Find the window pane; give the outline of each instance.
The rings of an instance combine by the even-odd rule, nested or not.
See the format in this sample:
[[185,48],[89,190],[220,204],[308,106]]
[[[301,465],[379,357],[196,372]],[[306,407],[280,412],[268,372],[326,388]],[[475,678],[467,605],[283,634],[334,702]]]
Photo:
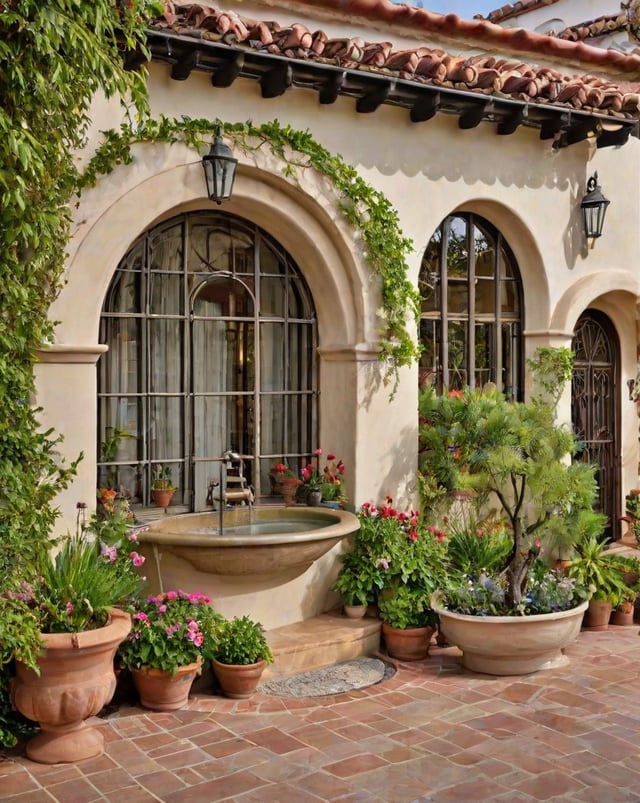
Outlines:
[[430,241],[425,252],[422,262],[419,279],[419,288],[422,298],[422,313],[434,311],[439,307],[440,301],[439,297],[440,277],[440,260],[442,237],[442,227],[440,227],[433,236]]
[[419,382],[421,387],[426,386],[430,386],[436,383],[436,377],[438,373],[439,359],[439,347],[438,336],[440,329],[440,323],[433,320],[422,319],[420,323],[420,338],[423,348],[420,356],[419,369]]
[[292,390],[308,390],[312,388],[312,378],[310,370],[312,358],[313,343],[311,326],[303,324],[289,324],[288,331],[289,363],[288,378],[288,388]]
[[183,284],[181,276],[164,274],[151,274],[148,279],[149,283],[149,310],[150,314],[171,314],[178,315],[182,314],[183,306],[183,294],[182,292]]
[[515,281],[503,281],[500,286],[501,306],[502,313],[510,313],[514,315],[519,315],[520,309],[518,286]]
[[173,225],[165,229],[162,229],[150,237],[149,248],[149,267],[151,271],[181,272],[183,263],[183,248],[182,225]]
[[519,372],[521,329],[519,323],[506,323],[502,325],[501,349],[502,347],[502,391],[508,398],[517,399],[521,398],[522,389],[519,386]]
[[262,274],[273,274],[284,275],[286,270],[284,263],[272,249],[266,243],[263,238],[260,242],[260,270]]
[[102,355],[98,364],[99,370],[99,381],[101,392],[106,393],[116,392],[125,393],[136,393],[141,391],[139,380],[140,366],[141,320],[132,318],[104,318],[101,325],[101,341],[109,344],[109,351]]
[[226,277],[212,279],[199,285],[194,302],[194,315],[201,317],[254,317],[254,304],[250,293],[242,282]]
[[182,388],[182,345],[183,321],[177,319],[165,320],[152,318],[149,322],[149,391],[159,393],[180,392]]
[[474,237],[475,259],[475,276],[495,277],[496,259],[495,244],[492,236],[483,228],[476,224],[473,229]]
[[184,417],[184,406],[182,398],[170,397],[158,397],[150,396],[149,401],[149,423],[147,437],[150,460],[166,461],[180,459],[183,453],[182,440],[182,432]]
[[[137,247],[136,252],[136,259],[128,262],[126,269],[117,272],[108,295],[108,309],[113,312],[128,313],[139,313],[141,309],[141,275],[139,269],[143,251],[142,247]],[[135,265],[138,269],[131,270]]]
[[487,382],[494,381],[495,356],[494,345],[495,324],[482,323],[475,326],[475,363],[474,367],[475,387],[483,387]]
[[284,278],[276,277],[263,277],[261,281],[260,296],[260,313],[261,317],[272,317],[285,318],[285,294],[286,282]]
[[448,277],[466,278],[468,274],[468,266],[469,258],[467,240],[467,235],[468,225],[466,220],[455,216],[451,221],[448,239],[445,245],[447,257],[447,269]]
[[449,374],[448,387],[452,389],[462,389],[468,382],[466,364],[467,340],[467,333],[466,324],[461,322],[449,322],[448,327],[448,364]]
[[477,277],[475,281],[475,313],[479,315],[491,315],[495,314],[495,283],[492,278]]
[[284,336],[285,328],[283,323],[261,323],[260,328],[261,389],[263,391],[282,391],[286,389],[285,340]]

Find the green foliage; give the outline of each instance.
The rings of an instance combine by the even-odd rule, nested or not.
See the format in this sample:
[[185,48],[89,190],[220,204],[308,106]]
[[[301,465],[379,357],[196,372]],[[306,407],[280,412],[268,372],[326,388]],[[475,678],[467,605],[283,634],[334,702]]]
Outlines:
[[175,490],[176,486],[173,485],[171,475],[171,466],[164,466],[160,464],[154,467],[151,486],[151,490]]
[[467,581],[449,585],[439,600],[445,608],[461,614],[473,616],[518,616],[543,614],[572,609],[588,598],[589,594],[588,590],[573,578],[563,576],[549,570],[542,561],[535,561],[531,568],[531,575],[526,592],[515,606],[510,601],[509,588],[506,575],[491,575],[482,574],[478,577],[468,577]]
[[212,658],[216,652],[225,619],[211,607],[209,598],[199,593],[187,593],[183,591],[169,591],[156,596],[149,596],[145,602],[138,605],[133,617],[133,626],[128,638],[119,646],[119,654],[125,666],[137,669],[148,667],[162,670],[174,675],[181,666]]
[[579,533],[602,532],[605,518],[593,511],[597,490],[594,466],[569,459],[576,453],[577,445],[572,432],[555,423],[555,407],[537,394],[529,403],[510,402],[494,388],[439,393],[431,388],[423,388],[419,399],[421,451],[421,472],[431,478],[442,490],[473,489],[479,506],[497,501],[512,535],[512,546],[505,568],[509,582],[509,598],[512,605],[518,607],[526,590],[529,570],[539,551],[540,542],[545,540],[572,545]]
[[447,537],[446,541],[447,559],[453,571],[476,577],[483,573],[491,574],[503,568],[510,554],[513,542],[511,534],[502,522],[492,517],[481,520],[477,519],[475,513],[471,510],[448,519],[446,526]]
[[380,360],[386,362],[385,383],[393,381],[393,392],[397,389],[399,367],[410,364],[418,357],[420,348],[407,329],[407,316],[419,322],[420,296],[408,278],[407,256],[413,249],[413,243],[401,233],[397,212],[384,195],[372,187],[338,154],[332,154],[317,142],[309,132],[282,125],[276,120],[258,125],[251,123],[226,123],[220,120],[182,118],[178,120],[161,117],[157,120],[147,119],[134,127],[125,123],[119,131],[111,130],[103,132],[105,139],[85,168],[82,178],[82,186],[93,186],[101,174],[109,174],[117,164],[130,164],[133,160],[131,148],[135,142],[182,142],[201,151],[207,142],[219,130],[245,153],[266,147],[284,163],[284,176],[296,181],[303,170],[312,168],[329,180],[337,192],[339,210],[346,220],[359,231],[364,244],[363,255],[372,271],[381,281],[382,308],[378,312],[381,322]]
[[607,552],[605,545],[594,536],[585,539],[576,546],[577,557],[571,561],[567,571],[568,575],[581,585],[590,589],[595,600],[609,601],[616,605],[624,597],[628,590],[624,575],[627,570],[624,562],[614,553]]
[[261,624],[253,621],[246,616],[226,620],[222,625],[214,657],[220,663],[231,665],[251,665],[263,660],[271,663],[274,659],[265,637],[264,630]]
[[387,589],[380,595],[378,602],[380,617],[383,621],[392,627],[402,629],[431,626],[436,626],[437,616],[430,606],[431,593],[423,589],[401,584],[396,587]]

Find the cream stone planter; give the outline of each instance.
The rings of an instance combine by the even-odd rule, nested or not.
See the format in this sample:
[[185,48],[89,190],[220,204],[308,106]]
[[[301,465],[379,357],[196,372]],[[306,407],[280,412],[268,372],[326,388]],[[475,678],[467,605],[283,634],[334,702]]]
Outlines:
[[458,614],[442,608],[437,593],[431,600],[432,607],[440,619],[440,628],[448,642],[462,649],[462,664],[469,670],[494,675],[518,675],[565,666],[570,662],[561,650],[577,639],[588,602],[584,602],[575,608],[557,613],[521,616],[474,616]]

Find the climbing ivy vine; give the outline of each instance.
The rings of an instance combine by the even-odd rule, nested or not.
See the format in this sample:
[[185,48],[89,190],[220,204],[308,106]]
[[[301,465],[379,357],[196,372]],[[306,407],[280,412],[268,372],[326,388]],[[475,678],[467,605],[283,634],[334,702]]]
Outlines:
[[258,125],[249,122],[230,123],[217,120],[162,117],[158,120],[146,119],[136,127],[125,122],[118,131],[112,129],[103,133],[105,138],[84,171],[80,186],[93,186],[100,176],[113,170],[116,165],[133,161],[132,144],[143,142],[183,142],[199,151],[216,131],[222,132],[246,153],[265,147],[282,161],[286,177],[297,180],[304,169],[314,169],[326,177],[337,192],[340,212],[360,233],[363,243],[363,256],[371,269],[381,280],[382,307],[377,312],[382,321],[379,357],[386,364],[385,383],[392,381],[394,392],[397,387],[399,368],[412,362],[419,355],[419,346],[407,328],[407,322],[412,316],[417,323],[420,307],[420,296],[407,277],[407,256],[413,248],[411,241],[402,235],[396,211],[386,197],[366,182],[340,155],[332,154],[315,140],[308,131],[301,131],[274,121]]
[[[52,528],[58,512],[52,500],[74,475],[76,463],[62,464],[58,452],[58,437],[42,430],[39,421],[41,411],[35,405],[34,361],[37,348],[53,339],[54,324],[48,318],[49,308],[60,289],[70,228],[70,201],[80,184],[74,153],[85,145],[92,99],[101,90],[107,97],[126,96],[133,119],[147,113],[145,73],[125,72],[120,48],[143,46],[146,14],[158,10],[146,0],[45,0],[0,0],[0,400],[0,574],[3,593],[31,576],[37,552],[49,548]],[[9,642],[0,635],[0,746],[15,742],[15,717],[8,705],[6,663]]]

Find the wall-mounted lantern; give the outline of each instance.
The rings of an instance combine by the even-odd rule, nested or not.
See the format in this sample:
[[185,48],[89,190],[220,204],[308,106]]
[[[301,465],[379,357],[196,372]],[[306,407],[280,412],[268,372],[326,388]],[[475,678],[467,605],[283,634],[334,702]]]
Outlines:
[[600,185],[597,182],[598,176],[597,171],[588,179],[587,186],[587,191],[582,200],[581,207],[583,215],[584,231],[587,239],[595,239],[601,236],[606,212],[608,206],[610,202],[602,193]]
[[231,150],[223,141],[219,133],[217,133],[209,153],[202,157],[202,161],[206,179],[208,198],[219,204],[230,198],[233,186],[238,159],[234,158]]

